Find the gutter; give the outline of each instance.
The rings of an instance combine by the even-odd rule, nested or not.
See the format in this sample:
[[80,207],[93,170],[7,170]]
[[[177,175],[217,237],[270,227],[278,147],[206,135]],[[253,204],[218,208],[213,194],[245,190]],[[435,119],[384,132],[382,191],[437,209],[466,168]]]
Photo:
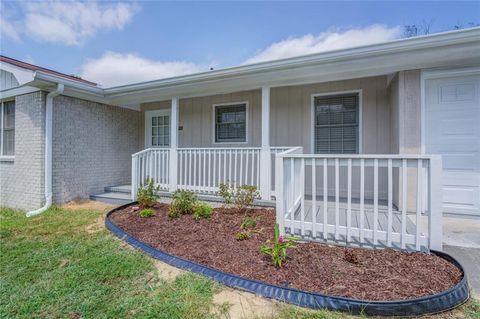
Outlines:
[[27,212],[25,216],[30,217],[40,214],[44,212],[51,206],[52,202],[52,159],[53,125],[53,98],[63,93],[64,89],[64,84],[58,83],[56,90],[53,91],[47,94],[46,101],[45,131],[45,164],[44,175],[45,179],[44,183],[45,193],[45,205],[39,209],[32,211]]

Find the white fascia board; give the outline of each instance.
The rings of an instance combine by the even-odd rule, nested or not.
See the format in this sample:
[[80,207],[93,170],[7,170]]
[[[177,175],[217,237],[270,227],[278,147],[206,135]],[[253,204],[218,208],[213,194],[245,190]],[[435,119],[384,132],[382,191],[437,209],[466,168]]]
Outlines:
[[304,56],[240,66],[218,70],[146,82],[107,88],[105,88],[106,95],[110,95],[126,93],[133,91],[155,88],[159,89],[174,85],[194,83],[206,80],[233,77],[249,74],[274,71],[276,70],[296,68],[321,63],[330,63],[348,60],[354,60],[377,55],[388,55],[392,53],[408,52],[416,50],[432,48],[437,49],[441,46],[456,45],[471,42],[476,42],[478,47],[480,40],[480,28],[474,28],[465,30],[455,31],[406,39],[402,39],[385,43],[332,51]]
[[12,73],[18,82],[20,87],[21,86],[32,81],[33,81],[35,72],[34,71],[19,67],[15,65],[8,63],[9,62],[0,61],[0,69],[4,70],[4,71]]

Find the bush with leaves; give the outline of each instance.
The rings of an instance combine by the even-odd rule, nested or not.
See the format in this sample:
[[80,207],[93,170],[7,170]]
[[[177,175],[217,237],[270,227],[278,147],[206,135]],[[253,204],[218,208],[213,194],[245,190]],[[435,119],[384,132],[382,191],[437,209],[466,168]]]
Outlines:
[[236,188],[228,184],[222,183],[219,186],[219,191],[217,194],[223,198],[225,204],[229,205],[233,204],[237,211],[242,212],[246,212],[249,208],[253,206],[255,198],[259,196],[256,186],[250,185],[242,185]]
[[159,195],[157,194],[159,190],[159,186],[155,186],[155,181],[151,178],[147,177],[146,182],[146,183],[138,188],[137,195],[137,200],[139,204],[143,207],[153,207],[157,202],[159,198]]
[[235,234],[235,239],[238,241],[242,241],[247,240],[251,238],[251,234],[248,232],[246,231],[242,231]]
[[248,216],[246,216],[242,222],[240,228],[244,230],[251,229],[252,229],[256,226],[257,222],[255,218]]
[[213,212],[213,208],[207,204],[205,203],[197,203],[194,208],[193,218],[197,220],[202,218],[206,219],[210,218]]
[[140,210],[139,215],[140,217],[145,218],[151,217],[155,215],[155,213],[153,209],[149,208],[145,208],[145,209]]
[[168,216],[171,218],[177,218],[183,214],[190,214],[194,213],[194,209],[196,205],[198,200],[196,196],[193,192],[185,190],[177,190],[173,195],[173,199],[171,204],[169,208]]
[[287,248],[295,248],[294,242],[296,238],[292,237],[286,237],[280,234],[279,225],[276,223],[274,231],[274,241],[272,242],[269,240],[264,244],[260,246],[260,252],[261,252],[271,257],[273,263],[275,267],[281,268],[287,256]]

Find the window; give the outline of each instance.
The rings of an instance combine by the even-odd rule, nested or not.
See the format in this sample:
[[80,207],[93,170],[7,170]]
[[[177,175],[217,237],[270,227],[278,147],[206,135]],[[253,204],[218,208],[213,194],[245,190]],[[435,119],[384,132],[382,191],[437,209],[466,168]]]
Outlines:
[[240,104],[220,105],[215,106],[215,142],[246,142],[246,117],[247,107],[246,103],[238,103]]
[[14,141],[15,135],[15,101],[9,101],[7,102],[2,102],[0,109],[0,156],[14,156],[14,149],[15,145]]
[[359,94],[344,94],[346,95],[324,96],[318,96],[314,98],[314,110],[315,118],[314,122],[315,146],[315,153],[324,154],[347,154],[358,153],[359,137]]
[[169,122],[169,118],[168,114],[163,116],[154,116],[151,118],[152,122],[151,129],[152,130],[151,135],[151,146],[168,146],[170,143],[170,139],[169,135],[170,133]]

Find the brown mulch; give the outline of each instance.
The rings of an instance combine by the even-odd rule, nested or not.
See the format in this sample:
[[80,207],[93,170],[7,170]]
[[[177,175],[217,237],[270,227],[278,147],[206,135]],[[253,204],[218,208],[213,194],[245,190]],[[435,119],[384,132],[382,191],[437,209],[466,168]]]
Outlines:
[[[349,248],[345,255],[346,248],[315,243],[298,243],[297,247],[288,251],[288,258],[283,268],[278,269],[273,266],[270,259],[259,251],[259,247],[268,239],[273,239],[273,230],[275,222],[275,210],[261,209],[250,210],[250,216],[257,218],[256,232],[249,240],[239,241],[235,239],[245,215],[241,213],[232,213],[220,208],[215,210],[210,219],[194,220],[191,215],[184,215],[177,219],[169,219],[167,215],[168,204],[157,204],[156,215],[150,218],[142,218],[130,207],[111,215],[112,221],[117,225],[140,240],[154,247],[177,256],[233,274],[278,285],[331,295],[367,300],[396,300],[407,299],[434,294],[450,288],[457,284],[462,278],[460,270],[452,264],[439,257],[424,253],[411,253],[388,249],[377,249]],[[353,253],[355,262],[348,262]]]

